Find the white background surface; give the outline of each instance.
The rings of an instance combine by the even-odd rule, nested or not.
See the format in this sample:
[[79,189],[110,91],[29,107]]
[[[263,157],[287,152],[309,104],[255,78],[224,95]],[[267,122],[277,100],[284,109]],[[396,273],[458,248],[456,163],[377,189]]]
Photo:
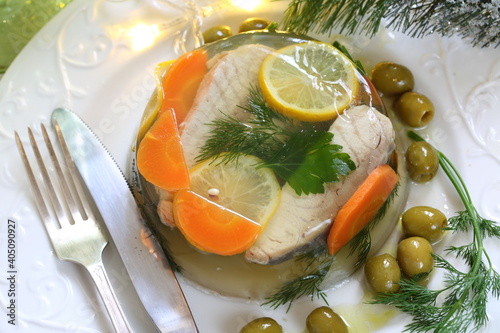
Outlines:
[[[99,136],[123,170],[127,170],[130,148],[144,108],[154,87],[153,71],[157,63],[176,58],[182,51],[176,52],[175,45],[184,45],[187,51],[194,46],[190,37],[193,26],[178,19],[185,16],[190,23],[194,12],[160,1],[91,1],[77,0],[65,9],[30,42],[0,81],[0,215],[0,332],[111,332],[112,328],[90,280],[82,268],[70,263],[59,261],[53,252],[34,205],[13,137],[14,129],[26,138],[26,126],[38,128],[41,121],[47,123],[54,107],[67,106],[81,116]],[[483,217],[500,221],[500,49],[478,49],[459,39],[442,39],[436,36],[414,39],[383,30],[374,40],[365,37],[341,39],[355,57],[360,58],[368,69],[381,60],[398,62],[410,68],[415,75],[417,91],[426,95],[434,102],[437,112],[436,120],[423,132],[436,146],[451,158],[468,184],[475,204]],[[256,317],[271,316],[280,322],[288,333],[303,333],[306,314],[323,303],[306,299],[296,302],[287,314],[285,309],[274,310],[235,300],[226,300],[207,295],[184,283],[184,290],[202,333],[237,332],[246,323]],[[361,282],[355,278],[343,288],[328,293],[329,304],[346,317],[356,332],[400,332],[409,318],[402,316],[388,317],[388,323],[382,327],[372,326],[366,319],[388,316],[392,311],[382,307],[359,305],[365,297]],[[408,205],[430,205],[443,210],[448,217],[463,208],[445,177],[441,174],[431,184],[413,185]],[[111,245],[105,255],[114,285],[137,332],[154,332],[131,291],[130,285],[117,259],[115,250]],[[17,326],[7,324],[7,219],[16,220],[17,264]],[[238,9],[224,9],[204,18],[202,29],[217,24],[230,24],[235,31],[240,21],[248,17],[257,16],[278,20],[287,3],[279,1],[265,4],[251,13]],[[152,47],[134,51],[133,39],[126,33],[139,22],[149,25],[160,25],[169,22],[181,23],[175,28],[162,28]],[[500,327],[500,301],[492,300],[489,305],[490,325],[483,332],[496,332]],[[500,241],[485,242],[498,271]],[[458,242],[456,236],[449,236],[441,246]],[[187,32],[185,44],[178,44],[183,32]],[[334,41],[332,36],[323,40]],[[437,280],[430,285],[440,285]]]

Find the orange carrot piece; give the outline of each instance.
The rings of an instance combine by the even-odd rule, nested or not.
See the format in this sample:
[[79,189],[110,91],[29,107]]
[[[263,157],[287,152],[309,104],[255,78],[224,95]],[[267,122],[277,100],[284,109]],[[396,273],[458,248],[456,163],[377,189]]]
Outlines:
[[176,118],[177,124],[181,124],[185,118],[191,107],[200,84],[207,71],[207,51],[198,49],[181,56],[173,63],[164,77],[163,82],[163,100],[160,112],[167,110],[173,110]]
[[395,171],[389,165],[385,164],[374,169],[353,195],[340,210],[337,215],[329,232],[327,242],[329,254],[333,255],[342,247],[346,244],[371,221],[377,212],[386,200],[398,182],[398,177]]
[[194,246],[206,252],[227,256],[237,254],[243,252],[247,249],[254,243],[261,231],[261,225],[219,205],[191,191],[183,189],[177,192],[174,197],[173,207],[174,217],[176,225],[187,240]]
[[169,111],[161,113],[141,141],[137,153],[137,167],[142,176],[149,182],[163,189],[170,191],[175,191],[184,188],[189,188],[190,184],[189,173],[185,161],[184,154],[176,122],[173,113]]

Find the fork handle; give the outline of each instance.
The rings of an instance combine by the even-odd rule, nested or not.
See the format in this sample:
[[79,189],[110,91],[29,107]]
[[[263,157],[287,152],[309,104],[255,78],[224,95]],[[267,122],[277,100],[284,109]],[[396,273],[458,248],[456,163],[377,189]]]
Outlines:
[[102,263],[98,263],[86,266],[86,267],[94,281],[103,301],[108,313],[116,332],[121,333],[133,332],[123,312],[116,296],[113,290],[106,272]]

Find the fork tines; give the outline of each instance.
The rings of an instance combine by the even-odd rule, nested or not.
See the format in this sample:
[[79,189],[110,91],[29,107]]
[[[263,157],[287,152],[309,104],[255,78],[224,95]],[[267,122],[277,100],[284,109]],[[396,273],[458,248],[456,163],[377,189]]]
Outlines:
[[[43,157],[34,135],[32,129],[28,128],[29,140],[42,178],[40,184],[36,177],[25,150],[22,142],[17,132],[15,134],[17,145],[19,150],[33,190],[36,204],[42,218],[45,223],[47,228],[58,228],[52,221],[50,210],[52,210],[56,216],[59,223],[59,227],[70,225],[87,219],[89,214],[91,214],[90,205],[82,191],[79,181],[74,175],[72,168],[76,168],[67,151],[67,147],[61,142],[61,147],[63,151],[64,161],[64,166],[59,162],[56,152],[46,128],[42,123],[41,131],[53,168],[47,168]],[[51,206],[48,206],[44,200],[47,195],[50,199]],[[66,177],[63,171],[63,167],[69,171],[70,177]],[[53,182],[48,172],[52,171],[53,178],[56,177],[57,183]],[[64,210],[69,210],[70,214],[66,214]],[[62,193],[58,197],[57,193]]]

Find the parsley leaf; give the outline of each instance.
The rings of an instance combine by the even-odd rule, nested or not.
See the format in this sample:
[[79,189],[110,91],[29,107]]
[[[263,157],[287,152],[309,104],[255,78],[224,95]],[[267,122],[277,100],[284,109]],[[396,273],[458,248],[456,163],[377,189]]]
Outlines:
[[324,193],[324,183],[339,181],[339,176],[345,176],[351,171],[355,169],[355,165],[350,159],[348,154],[340,152],[342,146],[329,143],[333,140],[333,133],[320,131],[305,132],[293,133],[279,151],[268,161],[263,164],[264,167],[270,168],[274,171],[290,185],[298,195],[316,193]]

